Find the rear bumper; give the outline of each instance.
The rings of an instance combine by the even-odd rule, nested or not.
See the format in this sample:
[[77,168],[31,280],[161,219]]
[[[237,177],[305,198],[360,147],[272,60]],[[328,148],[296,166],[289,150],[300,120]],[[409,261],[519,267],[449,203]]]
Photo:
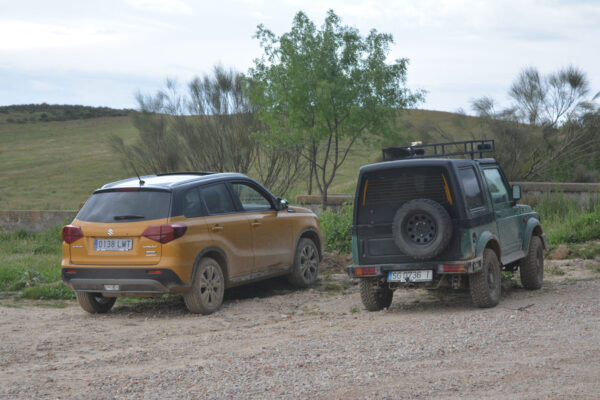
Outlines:
[[171,269],[129,268],[90,268],[68,267],[61,270],[63,282],[74,291],[97,292],[106,295],[126,296],[174,293],[181,293],[189,290],[189,285],[184,284],[177,275]]
[[389,271],[409,271],[430,270],[434,271],[434,275],[455,274],[470,274],[478,272],[482,269],[482,257],[477,257],[472,259],[457,261],[406,263],[393,264],[357,265],[352,265],[347,267],[347,273],[351,278],[374,277],[379,277],[386,276]]

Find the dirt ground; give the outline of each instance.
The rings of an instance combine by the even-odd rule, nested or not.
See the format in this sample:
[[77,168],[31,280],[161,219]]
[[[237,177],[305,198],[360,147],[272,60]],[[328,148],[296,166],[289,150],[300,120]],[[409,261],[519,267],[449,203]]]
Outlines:
[[491,309],[474,309],[467,292],[447,290],[431,292],[420,290],[396,290],[391,309],[370,314],[362,307],[357,286],[344,275],[337,273],[346,260],[333,259],[327,261],[318,286],[307,290],[293,290],[283,279],[273,280],[229,291],[222,309],[210,317],[187,314],[182,301],[177,297],[137,302],[119,300],[110,314],[92,316],[81,310],[75,302],[28,302],[0,298],[0,398],[106,399],[219,398],[288,398],[477,399],[496,398],[527,399],[587,399],[600,397],[600,274],[587,267],[590,262],[581,260],[548,261],[545,285],[540,291],[527,292],[508,280],[500,305]]

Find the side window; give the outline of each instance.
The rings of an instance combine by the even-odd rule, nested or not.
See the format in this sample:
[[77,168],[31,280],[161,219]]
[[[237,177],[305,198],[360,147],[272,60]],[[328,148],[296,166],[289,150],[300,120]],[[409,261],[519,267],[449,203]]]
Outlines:
[[484,199],[479,182],[477,178],[474,170],[471,166],[467,168],[463,168],[459,170],[459,174],[460,178],[463,188],[466,200],[466,205],[469,210],[473,210],[479,208],[484,207]]
[[204,187],[201,190],[201,195],[210,215],[236,212],[235,207],[229,192],[225,184],[224,183],[220,183]]
[[489,188],[493,203],[496,204],[506,203],[510,201],[510,199],[507,188],[498,169],[492,168],[484,170],[484,175],[486,179],[488,187]]
[[183,213],[185,217],[189,218],[193,218],[202,216],[202,209],[200,197],[197,187],[187,191],[184,196],[183,201]]
[[244,210],[247,211],[261,211],[273,209],[268,199],[259,192],[253,188],[245,184],[233,183],[232,185],[234,193],[238,196]]

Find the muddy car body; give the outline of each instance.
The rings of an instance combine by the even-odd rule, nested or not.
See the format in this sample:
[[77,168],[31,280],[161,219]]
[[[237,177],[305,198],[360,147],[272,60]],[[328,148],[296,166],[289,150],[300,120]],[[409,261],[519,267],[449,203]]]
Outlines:
[[90,312],[107,312],[117,296],[154,296],[170,293],[182,293],[190,311],[208,314],[220,306],[225,288],[280,275],[288,275],[291,282],[298,286],[308,286],[315,281],[322,252],[323,240],[318,220],[312,211],[298,207],[289,207],[286,201],[275,197],[268,190],[244,175],[227,173],[211,174],[176,173],[133,178],[108,184],[94,192],[71,224],[63,228],[62,278],[65,283],[75,291],[82,307]]
[[543,249],[546,245],[539,215],[528,206],[517,204],[520,197],[520,186],[511,187],[495,159],[462,159],[423,157],[424,152],[414,153],[399,160],[384,162],[361,167],[355,199],[352,239],[354,264],[348,268],[349,276],[360,279],[363,302],[368,309],[376,310],[390,305],[394,289],[402,287],[424,287],[432,289],[448,284],[455,288],[470,287],[473,302],[480,307],[496,306],[500,297],[500,269],[512,271],[520,268],[522,283],[528,289],[540,288],[543,277]]

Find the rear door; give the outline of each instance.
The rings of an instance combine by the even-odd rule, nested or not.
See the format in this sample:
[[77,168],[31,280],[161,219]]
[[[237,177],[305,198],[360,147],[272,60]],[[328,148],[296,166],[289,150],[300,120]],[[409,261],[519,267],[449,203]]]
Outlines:
[[159,225],[167,223],[170,210],[171,193],[167,191],[131,189],[120,189],[95,193],[86,203],[77,216],[73,224],[81,227],[84,237],[70,244],[71,263],[85,265],[111,265],[115,266],[126,265],[153,265],[159,263],[161,256],[161,244],[142,236],[146,228],[151,225]]
[[209,215],[204,218],[215,246],[223,250],[226,254],[229,265],[230,278],[246,275],[252,272],[254,268],[254,260],[252,248],[252,232],[248,216],[244,213],[239,212],[236,206],[226,183],[221,182],[200,187],[200,194]]

